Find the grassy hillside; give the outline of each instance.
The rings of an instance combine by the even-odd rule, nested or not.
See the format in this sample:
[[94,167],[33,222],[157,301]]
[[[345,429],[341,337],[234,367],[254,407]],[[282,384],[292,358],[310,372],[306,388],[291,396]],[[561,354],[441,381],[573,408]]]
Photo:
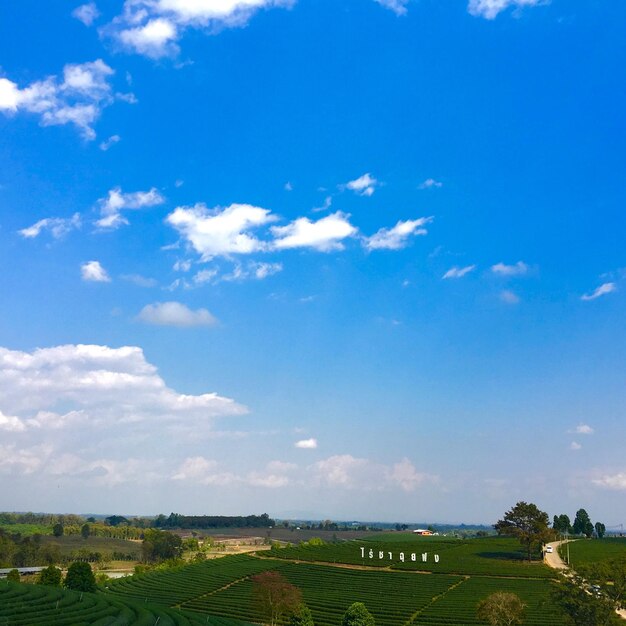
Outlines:
[[[571,565],[574,569],[578,566],[596,563],[607,560],[619,558],[626,558],[626,538],[605,538],[603,539],[583,539],[570,542],[569,547],[570,561]],[[565,546],[560,549],[565,552]]]
[[[361,568],[357,565],[332,566],[242,555],[203,562],[163,572],[151,572],[110,582],[108,586],[110,596],[178,607],[200,613],[243,619],[255,622],[262,620],[252,602],[252,575],[268,569],[277,570],[301,590],[305,601],[312,610],[316,626],[332,626],[340,623],[342,615],[352,602],[362,601],[374,615],[379,626],[393,626],[405,624],[441,624],[458,626],[480,624],[475,618],[476,603],[494,591],[511,591],[518,594],[527,605],[527,624],[538,626],[562,623],[561,616],[549,596],[551,581],[545,577],[531,578],[526,577],[512,578],[499,576],[498,564],[507,560],[487,559],[491,564],[491,575],[461,575]],[[474,555],[474,563],[480,563],[480,557]],[[535,572],[522,567],[522,573]],[[344,547],[340,543],[335,549]]]

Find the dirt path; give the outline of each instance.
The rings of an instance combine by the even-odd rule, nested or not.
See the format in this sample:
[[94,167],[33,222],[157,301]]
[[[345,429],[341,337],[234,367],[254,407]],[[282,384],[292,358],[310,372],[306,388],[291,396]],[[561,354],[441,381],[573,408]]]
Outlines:
[[[569,569],[567,564],[563,562],[558,552],[558,547],[562,544],[568,543],[566,541],[557,541],[546,544],[553,547],[553,553],[545,553],[545,561],[548,566],[554,569],[561,570],[565,570]],[[623,619],[626,619],[626,609],[622,609],[615,612]]]

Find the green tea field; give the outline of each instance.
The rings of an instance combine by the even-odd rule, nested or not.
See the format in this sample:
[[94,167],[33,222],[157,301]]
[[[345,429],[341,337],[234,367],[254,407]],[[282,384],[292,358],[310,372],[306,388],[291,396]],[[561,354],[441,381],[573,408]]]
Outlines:
[[[574,569],[578,566],[591,564],[613,559],[622,558],[626,558],[626,538],[605,538],[588,540],[582,539],[569,542],[569,552],[571,565]],[[565,550],[562,546],[561,550]]]

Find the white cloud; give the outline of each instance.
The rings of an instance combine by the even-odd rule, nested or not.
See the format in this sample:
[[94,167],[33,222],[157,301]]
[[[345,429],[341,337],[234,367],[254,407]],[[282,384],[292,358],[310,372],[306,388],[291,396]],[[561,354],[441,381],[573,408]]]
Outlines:
[[370,173],[366,173],[355,180],[353,180],[339,187],[353,191],[359,195],[364,196],[372,196],[375,190],[380,184],[378,180],[372,177]]
[[593,479],[592,482],[599,487],[611,490],[626,491],[626,473],[620,472],[620,473],[605,475],[597,479]]
[[267,245],[250,234],[251,230],[275,221],[269,210],[245,204],[233,204],[225,208],[217,207],[211,210],[203,204],[197,204],[192,207],[178,207],[166,217],[166,222],[177,230],[181,235],[205,261],[218,256],[228,256],[234,254],[248,254],[265,249]]
[[80,213],[76,213],[70,218],[45,218],[40,220],[31,226],[18,231],[20,235],[26,238],[35,238],[41,234],[43,230],[48,230],[55,239],[59,239],[75,229],[80,228],[81,224]]
[[91,26],[96,19],[100,16],[100,13],[96,6],[95,2],[90,2],[79,6],[72,12],[72,16],[79,20],[86,26]]
[[124,193],[120,187],[116,187],[108,191],[108,196],[99,200],[98,203],[100,208],[101,218],[95,222],[96,226],[102,229],[114,230],[124,224],[128,224],[128,220],[120,213],[124,210],[137,210],[146,207],[150,207],[160,205],[164,203],[165,199],[155,187],[147,191],[141,191],[129,193]]
[[516,304],[520,302],[519,296],[514,292],[510,290],[503,290],[500,294],[500,300],[507,304]]
[[121,276],[122,279],[132,283],[140,287],[147,288],[155,287],[158,283],[156,279],[150,278],[145,277],[138,274],[126,274]]
[[318,445],[317,439],[313,438],[308,439],[300,440],[294,444],[296,448],[305,449],[317,449]]
[[572,441],[570,445],[570,449],[573,451],[577,451],[581,449],[582,447],[582,445],[575,441]]
[[281,263],[257,263],[252,265],[252,272],[256,279],[261,280],[273,275],[282,271],[283,267]]
[[106,140],[100,143],[99,146],[100,150],[104,151],[108,151],[111,147],[121,141],[121,137],[118,135],[112,135]]
[[434,188],[441,188],[443,185],[443,183],[432,178],[429,178],[425,180],[417,187],[422,190]]
[[85,263],[81,265],[81,276],[84,281],[97,282],[110,282],[111,280],[108,274],[98,261],[93,260]]
[[77,127],[85,139],[90,140],[95,138],[94,124],[99,117],[103,108],[110,105],[117,99],[123,99],[130,102],[134,101],[134,96],[114,94],[109,81],[114,72],[106,63],[99,59],[93,62],[65,65],[63,71],[63,81],[54,76],[34,82],[22,89],[15,83],[6,78],[0,78],[0,111],[10,114],[24,111],[38,115],[43,126],[72,124]]
[[285,226],[275,226],[271,229],[275,239],[273,248],[282,249],[309,247],[324,252],[343,249],[342,240],[356,235],[357,230],[349,221],[350,216],[341,212],[337,212],[314,222],[305,217],[299,218]]
[[178,41],[188,28],[201,29],[209,33],[215,33],[224,28],[244,26],[256,11],[260,9],[278,7],[290,7],[296,0],[125,0],[123,13],[101,30],[101,34],[111,38],[124,50],[144,55],[156,59],[167,56],[175,56],[179,51]]
[[367,459],[354,457],[348,454],[333,456],[312,465],[311,470],[314,482],[332,487],[340,487],[349,489],[372,490],[378,490],[399,487],[405,491],[413,491],[419,486],[438,482],[439,478],[433,474],[419,473],[411,462],[406,458],[390,466],[373,462]]
[[607,294],[617,291],[617,285],[613,282],[607,282],[597,287],[593,292],[589,294],[585,294],[581,296],[581,300],[586,301],[590,301],[600,297]]
[[291,191],[293,190],[293,186],[291,182],[289,181],[287,181],[284,186],[284,190],[287,191]]
[[578,424],[573,430],[568,431],[568,432],[576,434],[590,435],[594,433],[594,429],[590,426],[586,424],[582,423]]
[[384,7],[392,11],[397,15],[403,15],[407,13],[407,6],[409,0],[374,0],[379,4]]
[[200,456],[186,458],[180,466],[176,474],[171,477],[175,480],[201,480],[212,473],[218,465],[215,460],[210,460]]
[[147,305],[142,309],[138,316],[139,320],[150,324],[183,327],[212,326],[216,324],[217,320],[207,309],[201,308],[193,311],[183,304],[175,301],[159,303]]
[[468,12],[475,16],[483,17],[487,19],[494,19],[501,12],[509,8],[520,9],[524,7],[529,7],[547,4],[550,0],[469,0],[468,7]]
[[386,249],[395,250],[403,248],[407,246],[410,237],[420,235],[427,235],[427,230],[423,227],[434,220],[431,216],[414,220],[400,221],[392,228],[382,228],[372,236],[364,239],[364,245],[368,250],[381,249]]
[[445,273],[442,278],[445,279],[459,278],[463,277],[476,269],[476,265],[470,265],[461,268],[456,266],[451,268],[447,271]]
[[19,418],[15,416],[11,416],[5,415],[0,409],[0,430],[18,432],[24,431],[27,428],[23,421]]
[[523,275],[528,273],[529,269],[528,265],[522,261],[518,261],[518,262],[512,265],[507,265],[501,262],[496,264],[491,267],[491,271],[495,274],[502,276],[518,276]]

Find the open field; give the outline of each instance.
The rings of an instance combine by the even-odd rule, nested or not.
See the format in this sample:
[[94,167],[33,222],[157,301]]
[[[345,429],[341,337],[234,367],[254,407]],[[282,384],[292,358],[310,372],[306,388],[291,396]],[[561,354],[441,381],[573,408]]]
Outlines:
[[70,535],[61,537],[47,536],[41,538],[42,543],[54,544],[58,545],[62,556],[68,556],[77,551],[83,549],[93,552],[100,552],[109,556],[116,552],[131,555],[138,559],[141,554],[141,543],[134,541],[104,537],[89,536],[85,539],[80,535]]
[[[267,555],[276,558],[303,561],[347,564],[406,570],[417,570],[457,574],[477,574],[520,577],[549,578],[554,575],[549,568],[540,561],[529,563],[525,560],[519,544],[515,539],[496,537],[466,540],[438,537],[423,537],[406,535],[404,541],[398,540],[389,543],[372,538],[341,543],[318,546],[306,545],[282,548],[273,548]],[[422,553],[429,554],[425,563],[422,559]],[[439,555],[439,563],[434,562],[434,555]],[[417,561],[411,560],[414,553]]]
[[[0,623],[15,626],[81,626],[86,625],[109,626],[146,626],[158,623],[161,626],[197,626],[206,625],[206,617],[170,608],[137,603],[100,594],[74,592],[56,588],[36,585],[0,582]],[[237,620],[211,616],[210,623],[216,626],[246,626]]]
[[[277,570],[301,590],[305,601],[312,610],[316,626],[331,626],[340,623],[342,615],[352,602],[363,601],[381,626],[412,624],[472,625],[482,623],[474,617],[477,602],[495,591],[510,591],[518,594],[527,605],[526,623],[538,626],[563,623],[558,610],[549,597],[551,583],[544,571],[551,572],[542,565],[520,568],[518,577],[501,577],[501,564],[508,562],[501,556],[511,550],[511,543],[507,543],[494,550],[499,556],[495,558],[480,556],[485,548],[464,551],[473,556],[465,561],[466,575],[446,573],[419,573],[414,563],[413,571],[384,570],[379,568],[364,568],[358,564],[335,566],[243,555],[226,557],[163,572],[150,572],[108,583],[109,595],[210,614],[256,621],[261,620],[252,603],[252,575],[265,570]],[[488,561],[491,575],[484,575],[485,566],[483,560]],[[345,544],[332,546],[338,553]],[[380,544],[395,550],[391,544]],[[536,577],[528,577],[537,572],[542,573]]]
[[[626,558],[626,538],[605,538],[601,539],[582,539],[569,542],[570,563],[572,568],[582,565],[587,565],[617,558]],[[564,552],[565,548],[560,548]]]
[[30,536],[35,534],[46,535],[52,535],[52,526],[40,524],[23,524],[19,523],[17,524],[0,524],[0,529],[8,533],[15,534],[20,534],[23,536]]
[[[224,539],[242,537],[258,537],[264,539],[268,539],[293,543],[297,543],[303,541],[307,541],[314,537],[319,537],[325,541],[357,539],[368,536],[372,536],[372,531],[365,531],[319,530],[315,529],[307,530],[297,530],[294,528],[285,528],[281,526],[277,526],[273,528],[261,527],[229,528],[217,528],[193,529],[195,532],[204,536],[210,536],[217,540]],[[184,532],[191,532],[187,530]]]

